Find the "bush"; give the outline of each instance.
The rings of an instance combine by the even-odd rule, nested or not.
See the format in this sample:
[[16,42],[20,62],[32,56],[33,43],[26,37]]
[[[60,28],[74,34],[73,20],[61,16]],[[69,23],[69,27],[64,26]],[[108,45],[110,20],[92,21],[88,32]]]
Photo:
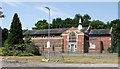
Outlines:
[[34,54],[30,53],[27,54],[30,56],[34,56]]
[[22,54],[18,54],[18,56],[34,56],[34,54],[30,53],[20,53]]
[[29,44],[18,44],[10,46],[5,46],[2,50],[2,51],[1,55],[6,56],[29,56],[40,55],[39,52],[39,48],[35,45],[31,43]]
[[32,44],[27,44],[27,45],[25,49],[25,50],[27,53],[31,53],[35,55],[40,55],[38,46],[35,45],[31,43]]
[[112,53],[113,52],[112,47],[110,47],[106,50],[110,53]]

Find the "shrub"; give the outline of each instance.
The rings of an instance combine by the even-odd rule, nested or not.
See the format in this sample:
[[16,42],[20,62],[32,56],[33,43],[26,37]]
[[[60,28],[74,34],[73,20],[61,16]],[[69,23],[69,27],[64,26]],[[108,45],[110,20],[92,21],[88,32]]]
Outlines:
[[38,46],[35,45],[31,43],[32,44],[27,44],[27,45],[25,49],[25,50],[27,53],[31,53],[35,55],[40,55]]
[[110,53],[112,53],[112,47],[110,47],[106,50]]
[[34,54],[30,53],[27,54],[30,56],[34,56]]
[[39,52],[39,48],[35,45],[31,43],[29,44],[19,44],[13,45],[9,47],[10,46],[5,46],[2,50],[2,51],[1,55],[6,56],[29,56],[40,55]]

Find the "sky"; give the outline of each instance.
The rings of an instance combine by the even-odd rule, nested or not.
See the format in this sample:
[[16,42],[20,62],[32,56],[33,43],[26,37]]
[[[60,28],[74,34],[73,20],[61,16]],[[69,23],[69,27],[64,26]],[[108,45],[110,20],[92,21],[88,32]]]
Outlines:
[[16,12],[20,18],[20,20],[22,24],[23,29],[28,29],[26,28],[31,29],[36,25],[34,24],[38,22],[37,21],[45,19],[48,20],[48,10],[43,7],[48,6],[50,8],[51,12],[51,23],[54,18],[58,18],[59,17],[63,19],[68,18],[74,18],[75,14],[79,14],[83,16],[85,14],[86,14],[90,15],[92,19],[91,18],[91,22],[93,20],[99,20],[105,22],[105,23],[109,21],[109,22],[118,18],[118,2],[2,2],[2,10],[4,13],[6,17],[4,18],[2,18],[2,28],[8,28],[9,30],[13,17]]

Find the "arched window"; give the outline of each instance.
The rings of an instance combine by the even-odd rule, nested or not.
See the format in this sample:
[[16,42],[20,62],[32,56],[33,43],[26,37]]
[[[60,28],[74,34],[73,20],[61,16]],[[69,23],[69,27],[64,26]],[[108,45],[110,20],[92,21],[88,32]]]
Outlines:
[[74,32],[70,32],[69,37],[69,42],[76,42],[76,34]]

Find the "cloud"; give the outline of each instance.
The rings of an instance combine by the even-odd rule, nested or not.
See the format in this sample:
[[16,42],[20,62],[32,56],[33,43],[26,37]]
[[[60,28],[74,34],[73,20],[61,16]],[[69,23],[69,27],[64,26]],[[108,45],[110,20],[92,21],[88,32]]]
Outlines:
[[48,11],[43,7],[34,7],[37,9],[41,11],[41,10],[48,14]]
[[14,7],[18,7],[22,5],[22,3],[18,2],[4,2],[4,3]]
[[[55,17],[56,16],[70,16],[68,14],[64,12],[57,8],[50,6],[47,5],[50,9],[51,16]],[[46,6],[39,6],[35,7],[35,8],[48,14],[49,14],[48,10],[44,7]]]

